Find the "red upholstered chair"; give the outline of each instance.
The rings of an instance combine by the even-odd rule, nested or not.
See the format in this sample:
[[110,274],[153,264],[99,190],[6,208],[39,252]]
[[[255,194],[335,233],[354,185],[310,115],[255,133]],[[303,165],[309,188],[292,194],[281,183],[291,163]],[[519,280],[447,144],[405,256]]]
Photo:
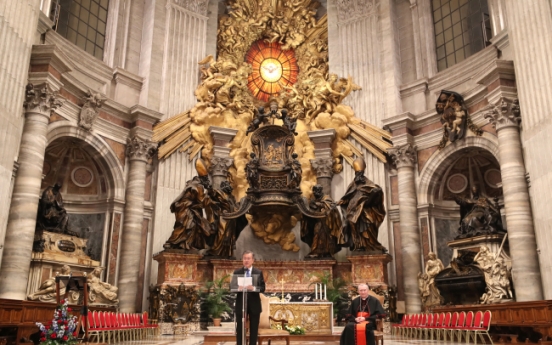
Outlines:
[[460,342],[463,336],[463,332],[465,325],[466,314],[463,310],[459,315],[456,326],[451,336],[451,340],[454,341],[455,336],[459,343]]
[[427,323],[423,330],[422,338],[429,339],[429,332],[433,327],[434,323],[435,325],[436,314],[428,314],[427,317]]
[[[476,313],[474,321],[474,325],[469,329],[469,335],[473,334],[474,344],[477,344],[477,336],[479,336],[482,342],[485,341],[483,334],[487,336],[491,344],[493,344],[492,338],[490,336],[488,332],[490,327],[492,315],[490,311],[486,310],[484,314],[480,311]],[[469,342],[469,338],[468,340],[467,342]]]
[[452,338],[455,331],[459,314],[458,312],[454,312],[452,315],[452,318],[450,323],[444,332],[444,336],[443,340],[447,341],[447,334],[451,341],[453,340]]
[[408,318],[408,316],[406,313],[402,318],[400,323],[398,324],[392,324],[392,328],[391,330],[393,335],[401,334],[399,333],[402,332],[403,327],[404,329],[405,322]]
[[430,338],[432,341],[435,335],[435,337],[437,336],[436,332],[437,333],[442,323],[444,322],[445,318],[445,313],[441,313],[439,314],[435,314],[434,319],[435,320],[434,323],[433,327],[430,328]]
[[446,337],[445,331],[450,327],[451,321],[451,313],[449,312],[445,314],[445,316],[444,320],[437,329],[436,341],[442,338],[444,341]]

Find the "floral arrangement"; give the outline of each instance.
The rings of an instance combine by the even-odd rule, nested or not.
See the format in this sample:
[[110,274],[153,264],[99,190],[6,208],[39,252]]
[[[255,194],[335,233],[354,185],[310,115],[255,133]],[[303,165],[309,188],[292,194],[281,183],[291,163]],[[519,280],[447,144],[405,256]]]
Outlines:
[[68,300],[61,300],[61,303],[54,312],[54,316],[53,320],[45,325],[37,322],[36,324],[39,328],[41,332],[40,344],[45,345],[57,345],[61,344],[68,345],[72,345],[78,343],[77,323],[77,317],[70,315],[71,309],[68,305]]
[[[305,332],[305,328],[298,325],[294,326],[285,325],[283,328],[284,329],[288,331],[290,335],[304,335],[306,331]],[[282,330],[282,327],[281,324],[273,324],[271,328],[275,329]]]

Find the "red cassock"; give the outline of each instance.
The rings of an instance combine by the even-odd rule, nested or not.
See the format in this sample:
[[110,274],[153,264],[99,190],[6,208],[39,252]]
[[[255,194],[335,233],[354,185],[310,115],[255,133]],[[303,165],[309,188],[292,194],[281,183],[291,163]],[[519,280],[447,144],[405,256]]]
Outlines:
[[[357,323],[355,326],[355,344],[358,345],[367,345],[366,340],[366,326],[370,323],[367,321],[362,321],[364,322]],[[370,316],[370,312],[358,312],[356,316],[359,317],[363,317],[366,319]]]

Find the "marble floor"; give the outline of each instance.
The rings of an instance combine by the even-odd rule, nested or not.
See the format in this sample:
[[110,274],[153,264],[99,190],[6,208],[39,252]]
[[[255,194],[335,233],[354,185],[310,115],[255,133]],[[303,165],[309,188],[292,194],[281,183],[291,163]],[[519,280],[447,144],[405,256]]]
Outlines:
[[[171,336],[166,335],[162,336],[149,337],[148,339],[134,341],[127,341],[117,344],[124,345],[201,345],[203,342],[203,335],[192,335],[187,337],[181,336]],[[410,344],[423,345],[435,345],[443,343],[443,341],[432,340],[426,340],[406,339],[392,336],[391,334],[384,337],[384,345],[406,345]],[[301,342],[294,341],[293,345],[335,345],[340,344],[337,342],[309,341]],[[272,345],[285,345],[285,341],[273,341]],[[235,342],[221,342],[217,345],[235,345]],[[456,345],[465,344],[467,343],[447,342],[447,345]]]

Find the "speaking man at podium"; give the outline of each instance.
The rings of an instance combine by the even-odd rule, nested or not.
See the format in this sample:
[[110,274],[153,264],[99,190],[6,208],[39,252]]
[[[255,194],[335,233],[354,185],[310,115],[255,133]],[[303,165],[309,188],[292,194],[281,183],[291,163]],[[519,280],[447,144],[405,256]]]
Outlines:
[[262,307],[259,293],[265,292],[265,284],[262,272],[261,270],[253,267],[254,259],[254,253],[251,251],[245,251],[242,256],[243,267],[234,271],[233,281],[236,278],[247,285],[238,284],[237,298],[235,308],[235,320],[237,321],[236,336],[236,344],[240,345],[244,344],[242,337],[242,320],[243,314],[242,312],[243,298],[244,293],[240,291],[246,290],[246,315],[248,315],[249,325],[250,345],[256,345],[257,341],[259,323]]

